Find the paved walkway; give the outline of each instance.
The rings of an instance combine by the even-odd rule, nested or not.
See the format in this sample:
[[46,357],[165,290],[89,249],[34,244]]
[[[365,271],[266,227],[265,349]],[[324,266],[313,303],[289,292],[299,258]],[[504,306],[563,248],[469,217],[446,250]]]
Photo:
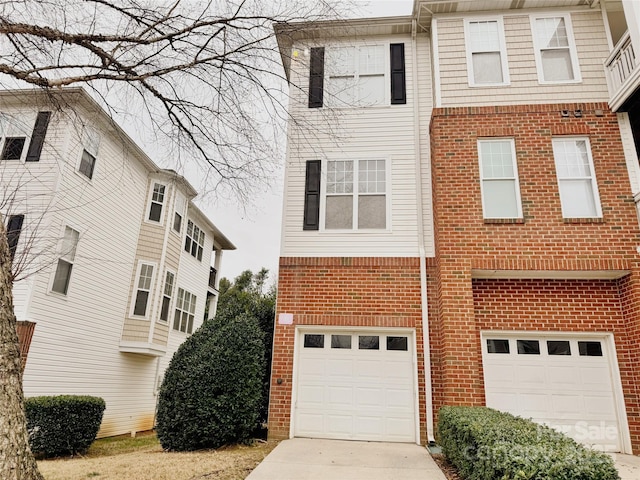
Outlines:
[[640,480],[640,457],[636,456],[620,454],[611,454],[614,460],[619,473],[622,480]]
[[296,438],[282,441],[245,480],[399,480],[447,480],[424,447],[413,444],[368,442]]

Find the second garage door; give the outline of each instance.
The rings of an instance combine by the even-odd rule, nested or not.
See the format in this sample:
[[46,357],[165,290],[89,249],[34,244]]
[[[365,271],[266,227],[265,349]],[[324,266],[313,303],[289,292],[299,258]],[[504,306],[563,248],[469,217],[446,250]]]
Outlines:
[[607,337],[554,335],[546,336],[526,333],[514,334],[484,332],[483,337],[483,359],[486,402],[487,406],[547,424],[565,433],[580,442],[607,451],[621,451],[621,432],[616,405],[616,378],[618,374],[610,352],[609,343]]
[[392,332],[360,331],[299,331],[297,337],[296,387],[294,413],[294,436],[322,438],[380,441],[416,442],[416,400],[413,333],[405,331]]

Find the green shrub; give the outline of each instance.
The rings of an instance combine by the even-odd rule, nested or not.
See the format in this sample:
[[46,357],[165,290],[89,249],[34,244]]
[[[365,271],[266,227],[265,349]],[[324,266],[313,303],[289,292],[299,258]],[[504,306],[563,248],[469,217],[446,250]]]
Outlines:
[[555,430],[509,414],[482,407],[443,407],[439,410],[438,427],[439,441],[446,457],[456,467],[464,480],[615,480],[620,479],[612,459],[606,454],[588,449]]
[[36,454],[48,457],[81,453],[85,452],[95,439],[100,426],[105,408],[105,402],[101,397],[64,395],[62,396],[45,396],[28,398],[25,402],[27,425],[31,450]]
[[208,321],[179,347],[165,373],[159,396],[156,427],[159,439],[164,449],[180,451],[213,448],[227,444],[248,441],[257,424],[262,398],[262,376],[264,357],[262,334],[257,322],[253,317],[244,314],[232,319]]

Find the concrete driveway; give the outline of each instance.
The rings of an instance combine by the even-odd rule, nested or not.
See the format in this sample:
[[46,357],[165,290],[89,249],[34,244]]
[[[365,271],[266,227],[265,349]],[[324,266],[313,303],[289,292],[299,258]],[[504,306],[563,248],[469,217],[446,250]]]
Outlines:
[[325,480],[329,479],[352,480],[447,480],[424,447],[413,444],[365,442],[295,438],[281,442],[245,480]]
[[636,480],[640,479],[640,457],[636,456],[620,454],[610,454],[613,458],[621,478],[621,480]]

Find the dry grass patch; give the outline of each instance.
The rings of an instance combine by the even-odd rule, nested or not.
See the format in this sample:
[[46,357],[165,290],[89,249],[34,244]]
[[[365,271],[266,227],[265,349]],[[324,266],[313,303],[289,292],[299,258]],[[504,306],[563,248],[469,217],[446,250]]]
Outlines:
[[276,445],[276,441],[258,442],[251,446],[234,446],[221,448],[217,450],[206,450],[195,452],[164,452],[155,435],[142,435],[136,438],[120,437],[96,440],[85,456],[38,461],[38,465],[46,480],[70,480],[103,479],[126,480],[242,480],[257,466]]

